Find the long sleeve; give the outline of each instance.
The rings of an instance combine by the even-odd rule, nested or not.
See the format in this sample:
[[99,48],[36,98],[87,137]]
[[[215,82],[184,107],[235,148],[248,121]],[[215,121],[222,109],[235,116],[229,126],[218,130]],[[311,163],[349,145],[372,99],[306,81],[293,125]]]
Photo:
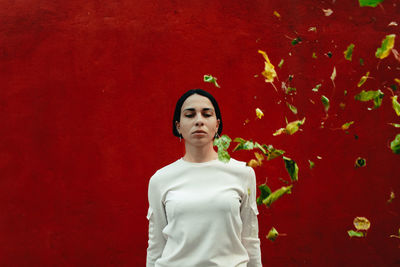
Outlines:
[[167,220],[164,205],[162,200],[162,196],[160,188],[153,176],[149,183],[148,192],[149,207],[148,212],[147,218],[149,221],[149,235],[147,253],[146,267],[154,267],[157,259],[160,258],[164,249],[166,241],[163,235],[162,231],[167,224]]
[[253,169],[249,167],[249,176],[247,180],[247,186],[246,190],[247,194],[242,205],[241,211],[240,213],[243,224],[242,235],[242,242],[245,247],[247,251],[249,256],[249,260],[248,267],[258,267],[262,266],[261,260],[260,241],[258,235],[258,222],[257,217],[258,213],[256,201],[256,181],[255,174]]

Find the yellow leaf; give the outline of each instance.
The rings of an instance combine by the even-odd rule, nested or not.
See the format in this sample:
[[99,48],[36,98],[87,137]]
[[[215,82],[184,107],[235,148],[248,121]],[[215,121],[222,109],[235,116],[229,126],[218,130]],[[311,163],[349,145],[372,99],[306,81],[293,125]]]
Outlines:
[[260,50],[257,51],[261,54],[262,54],[265,60],[265,67],[263,72],[262,73],[262,74],[265,78],[265,82],[273,83],[275,77],[277,77],[277,75],[274,67],[271,63],[267,55],[264,51]]
[[335,84],[334,81],[336,77],[336,69],[334,65],[333,71],[330,78],[331,78],[332,81],[335,88]]
[[390,53],[394,46],[396,34],[392,34],[390,35],[386,35],[385,39],[382,40],[382,44],[380,48],[378,48],[375,54],[376,57],[382,59],[387,57]]
[[281,18],[281,15],[276,11],[273,12],[273,13],[277,18]]
[[396,78],[393,80],[400,85],[400,79]]
[[368,71],[364,77],[363,75],[357,85],[359,87],[360,87],[365,83],[369,76],[370,71],[369,73]]
[[370,225],[370,221],[367,218],[363,217],[356,217],[353,221],[353,223],[356,229],[359,230],[365,230],[365,231],[369,229],[371,224]]
[[256,161],[258,160],[252,159],[247,163],[247,166],[249,166],[253,168],[257,167],[258,166],[259,166],[258,162]]
[[350,126],[351,125],[355,122],[353,121],[343,124],[341,128],[343,129],[341,130],[348,130]]
[[256,114],[259,119],[261,119],[264,115],[261,109],[257,108],[256,109]]

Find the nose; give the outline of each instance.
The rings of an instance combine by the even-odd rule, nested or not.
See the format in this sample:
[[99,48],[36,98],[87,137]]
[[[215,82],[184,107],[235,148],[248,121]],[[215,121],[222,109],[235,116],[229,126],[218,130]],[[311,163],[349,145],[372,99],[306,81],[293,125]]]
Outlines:
[[197,114],[195,124],[197,126],[202,126],[204,125],[203,118],[201,114]]

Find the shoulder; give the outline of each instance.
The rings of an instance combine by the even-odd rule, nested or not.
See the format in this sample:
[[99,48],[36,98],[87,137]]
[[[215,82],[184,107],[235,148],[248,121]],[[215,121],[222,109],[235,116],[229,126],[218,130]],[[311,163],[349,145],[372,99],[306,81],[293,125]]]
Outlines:
[[250,175],[254,175],[254,171],[252,167],[248,166],[247,167],[247,163],[243,161],[241,161],[231,158],[228,164],[233,167],[236,168],[238,168],[246,172],[252,174]]
[[150,184],[157,184],[161,183],[169,177],[175,176],[174,175],[175,173],[179,171],[180,160],[176,160],[176,161],[165,166],[157,170],[150,179]]

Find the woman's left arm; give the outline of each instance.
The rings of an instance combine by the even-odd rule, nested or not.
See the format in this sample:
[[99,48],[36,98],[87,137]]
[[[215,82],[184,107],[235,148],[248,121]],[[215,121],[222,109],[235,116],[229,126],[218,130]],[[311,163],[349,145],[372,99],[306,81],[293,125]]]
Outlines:
[[248,267],[258,267],[262,266],[261,259],[260,240],[258,236],[258,222],[257,218],[258,212],[256,201],[256,183],[255,172],[251,167],[247,167],[249,170],[249,174],[247,178],[247,182],[246,195],[242,204],[241,212],[240,212],[243,225],[242,234],[242,242],[248,253],[249,259]]

